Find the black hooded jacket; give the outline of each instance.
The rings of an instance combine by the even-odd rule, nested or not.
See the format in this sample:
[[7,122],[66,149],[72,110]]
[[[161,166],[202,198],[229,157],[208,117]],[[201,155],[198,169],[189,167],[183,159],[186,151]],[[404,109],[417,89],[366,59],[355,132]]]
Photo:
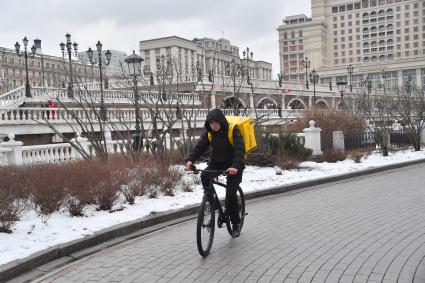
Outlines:
[[[204,128],[202,132],[201,136],[194,149],[191,153],[189,153],[186,159],[188,161],[195,162],[208,148],[211,144],[212,149],[211,160],[212,163],[218,163],[226,167],[233,167],[237,169],[244,169],[244,146],[241,134],[237,126],[233,127],[233,147],[230,143],[228,136],[228,131],[229,125],[223,113],[220,109],[213,109],[208,113]],[[209,124],[211,120],[218,121],[221,125],[221,131],[215,132],[210,128]],[[212,136],[211,143],[208,138],[208,131]]]

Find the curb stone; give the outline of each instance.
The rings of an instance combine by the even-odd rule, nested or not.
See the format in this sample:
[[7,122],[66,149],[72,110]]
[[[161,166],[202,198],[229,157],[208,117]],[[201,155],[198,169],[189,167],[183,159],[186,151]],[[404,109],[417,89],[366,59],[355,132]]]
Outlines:
[[[39,252],[25,258],[16,260],[0,266],[0,282],[10,280],[31,271],[33,274],[29,281],[46,273],[54,269],[104,249],[135,238],[157,231],[166,227],[187,221],[196,217],[198,205],[191,205],[184,208],[157,213],[144,218],[120,224],[101,230],[83,238],[55,246]],[[355,172],[345,173],[334,176],[305,181],[283,186],[277,186],[266,190],[247,193],[245,195],[247,200],[283,193],[295,190],[324,184],[367,175],[418,164],[425,163],[425,159],[417,159],[419,160],[410,161],[361,170]],[[50,266],[46,268],[41,267],[49,263]]]

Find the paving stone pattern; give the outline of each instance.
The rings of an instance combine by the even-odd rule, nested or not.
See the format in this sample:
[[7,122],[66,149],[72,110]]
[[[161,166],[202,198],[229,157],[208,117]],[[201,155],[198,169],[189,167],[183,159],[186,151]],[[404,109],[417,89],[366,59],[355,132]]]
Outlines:
[[73,263],[42,278],[39,282],[301,282],[409,282],[420,283],[425,281],[425,187],[424,182],[425,164],[340,182],[274,196],[251,202],[247,206],[248,214],[241,236],[232,240],[225,229],[217,229],[211,253],[207,258],[202,258],[197,251],[195,235],[196,221],[191,221],[170,227],[95,254]]

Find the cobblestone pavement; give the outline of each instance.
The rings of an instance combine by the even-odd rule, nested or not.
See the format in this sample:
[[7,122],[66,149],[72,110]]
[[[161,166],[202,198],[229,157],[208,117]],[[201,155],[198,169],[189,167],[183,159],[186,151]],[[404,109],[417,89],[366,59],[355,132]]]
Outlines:
[[211,254],[205,259],[198,255],[195,237],[196,221],[189,221],[119,245],[75,262],[44,277],[40,282],[85,282],[89,281],[114,282],[282,282],[425,282],[425,188],[424,181],[425,165],[422,164],[350,180],[284,194],[250,202],[247,206],[248,215],[241,236],[232,240],[225,229],[217,229]]

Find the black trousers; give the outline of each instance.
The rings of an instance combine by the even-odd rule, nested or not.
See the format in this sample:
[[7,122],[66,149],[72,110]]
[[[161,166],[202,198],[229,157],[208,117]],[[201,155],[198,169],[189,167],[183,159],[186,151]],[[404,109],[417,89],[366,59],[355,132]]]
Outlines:
[[[227,187],[226,192],[225,207],[230,217],[232,224],[240,224],[241,220],[240,218],[238,205],[237,198],[237,190],[242,180],[242,176],[243,170],[238,170],[237,174],[233,176],[227,176]],[[212,161],[204,170],[223,170],[227,169],[231,166],[227,164],[213,163]],[[209,184],[209,177],[205,173],[201,174],[201,179],[204,190],[208,190]]]

